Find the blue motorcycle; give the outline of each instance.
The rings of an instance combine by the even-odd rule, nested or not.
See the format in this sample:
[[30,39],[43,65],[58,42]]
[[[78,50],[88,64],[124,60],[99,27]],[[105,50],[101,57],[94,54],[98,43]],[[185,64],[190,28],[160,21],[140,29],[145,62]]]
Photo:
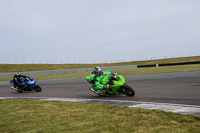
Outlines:
[[21,79],[21,84],[25,86],[25,87],[22,88],[24,89],[17,87],[15,89],[14,85],[15,87],[15,84],[13,80],[11,80],[9,81],[11,85],[10,88],[21,93],[21,92],[26,91],[32,91],[41,92],[41,90],[42,90],[40,86],[36,84],[36,80],[34,78],[30,77],[26,77],[26,78]]

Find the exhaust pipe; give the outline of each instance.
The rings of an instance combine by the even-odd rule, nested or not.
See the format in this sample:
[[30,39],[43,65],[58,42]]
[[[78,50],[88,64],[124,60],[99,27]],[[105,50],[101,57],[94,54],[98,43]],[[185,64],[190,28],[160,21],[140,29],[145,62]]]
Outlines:
[[100,95],[98,91],[94,90],[91,86],[89,89],[89,90],[97,94],[98,95]]
[[10,88],[16,91],[18,91],[18,89],[12,86],[10,86]]

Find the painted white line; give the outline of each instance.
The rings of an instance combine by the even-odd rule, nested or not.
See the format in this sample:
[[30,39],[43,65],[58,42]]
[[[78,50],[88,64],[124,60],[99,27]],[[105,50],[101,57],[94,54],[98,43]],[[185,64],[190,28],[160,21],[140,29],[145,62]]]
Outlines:
[[128,106],[131,107],[137,108],[136,107],[149,109],[162,110],[176,113],[185,114],[192,114],[199,115],[200,117],[200,106],[188,106],[188,107],[184,105],[185,106],[179,105],[176,104],[176,105],[171,104],[165,105],[148,104],[147,104],[140,104],[136,105]]
[[21,99],[38,100],[55,101],[65,101],[76,102],[81,103],[79,102],[96,103],[106,104],[122,106],[126,106],[134,108],[142,108],[149,109],[162,110],[170,112],[178,113],[183,114],[192,114],[200,116],[200,106],[191,105],[177,104],[162,103],[148,102],[134,101],[130,101],[112,100],[94,99],[88,99],[70,98],[59,98],[41,97],[0,97],[0,99]]

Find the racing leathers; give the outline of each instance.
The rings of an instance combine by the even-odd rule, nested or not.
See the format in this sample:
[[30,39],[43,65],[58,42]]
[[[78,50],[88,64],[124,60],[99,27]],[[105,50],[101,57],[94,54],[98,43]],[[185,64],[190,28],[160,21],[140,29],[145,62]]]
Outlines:
[[26,87],[26,83],[25,85],[23,84],[21,84],[21,78],[25,78],[28,76],[22,75],[14,75],[13,80],[15,89],[17,87],[19,88],[17,89],[22,89]]
[[104,75],[111,75],[109,76],[114,77],[112,76],[117,74],[115,73],[114,73],[108,70],[104,71],[101,72],[103,73],[99,76],[96,76],[94,72],[91,73],[90,76],[91,74],[91,79],[90,79],[92,87],[93,88],[96,90],[98,90],[101,94],[105,93],[105,89],[109,87],[109,84],[104,85],[103,83],[102,85],[102,80],[104,77]]

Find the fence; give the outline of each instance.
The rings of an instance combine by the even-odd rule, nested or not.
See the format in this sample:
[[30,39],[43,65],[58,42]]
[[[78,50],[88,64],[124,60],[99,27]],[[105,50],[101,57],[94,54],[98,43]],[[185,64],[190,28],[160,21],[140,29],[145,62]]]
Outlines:
[[193,62],[187,62],[177,63],[173,63],[159,64],[145,65],[137,65],[137,68],[148,67],[153,67],[166,66],[170,66],[179,65],[183,65],[196,64],[200,64],[200,61],[195,61]]
[[91,61],[87,60],[83,61],[82,59],[82,61],[78,60],[79,61],[75,60],[64,60],[66,61],[62,60],[28,60],[30,61],[23,59],[25,60],[9,60],[1,61],[0,64],[96,64],[100,63],[98,64],[105,63],[119,63],[124,62],[141,61],[148,61],[160,59],[167,59],[174,58],[185,57],[200,56],[200,54],[193,55],[191,54],[188,56],[176,56],[168,57],[170,56],[158,57],[145,58],[141,59],[143,58],[135,59],[124,59],[112,60],[96,61]]

